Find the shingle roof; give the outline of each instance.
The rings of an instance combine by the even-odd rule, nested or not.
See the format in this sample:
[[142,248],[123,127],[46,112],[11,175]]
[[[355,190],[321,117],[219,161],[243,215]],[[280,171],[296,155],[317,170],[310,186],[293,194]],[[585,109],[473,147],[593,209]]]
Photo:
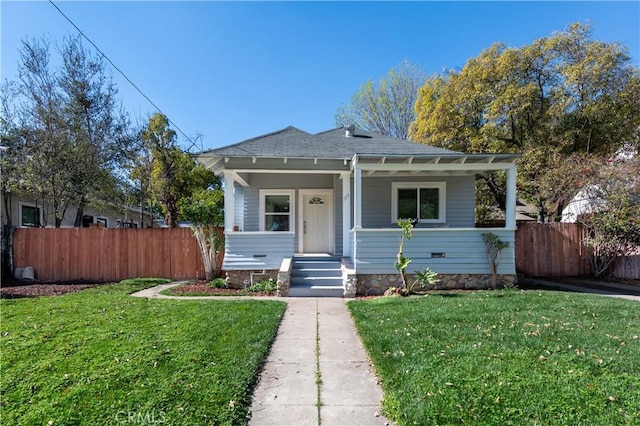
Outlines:
[[224,147],[203,152],[198,155],[222,157],[318,158],[331,159],[351,159],[355,154],[376,156],[409,155],[460,154],[458,152],[381,135],[377,133],[360,130],[356,130],[353,137],[346,137],[344,129],[338,128],[315,134],[311,134],[291,126],[284,129]]

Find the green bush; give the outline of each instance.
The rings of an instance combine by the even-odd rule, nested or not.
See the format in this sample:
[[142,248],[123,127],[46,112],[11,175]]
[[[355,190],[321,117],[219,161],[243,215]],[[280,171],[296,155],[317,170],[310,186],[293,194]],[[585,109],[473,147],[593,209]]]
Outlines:
[[254,293],[258,293],[275,294],[277,288],[277,284],[271,279],[265,280],[251,284],[247,289],[250,292]]
[[209,287],[214,288],[228,288],[228,284],[226,280],[223,278],[215,278],[209,283]]

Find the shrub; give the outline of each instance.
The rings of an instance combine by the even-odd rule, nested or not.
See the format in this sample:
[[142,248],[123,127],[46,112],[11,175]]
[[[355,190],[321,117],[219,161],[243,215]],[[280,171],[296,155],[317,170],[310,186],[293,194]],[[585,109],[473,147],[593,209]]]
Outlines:
[[223,278],[216,278],[209,282],[209,287],[214,288],[220,288],[218,289],[224,288],[228,288],[228,281]]
[[251,284],[247,289],[250,292],[254,293],[258,293],[275,294],[277,287],[276,283],[271,279],[265,280]]

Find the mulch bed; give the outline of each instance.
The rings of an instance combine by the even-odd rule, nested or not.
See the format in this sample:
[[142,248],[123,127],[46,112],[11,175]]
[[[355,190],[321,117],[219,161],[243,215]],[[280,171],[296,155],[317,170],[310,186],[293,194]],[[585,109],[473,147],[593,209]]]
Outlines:
[[0,298],[10,299],[17,298],[25,298],[47,296],[57,296],[75,292],[101,285],[102,284],[81,284],[73,283],[69,284],[47,283],[40,283],[26,284],[23,282],[13,282],[9,283],[3,283],[2,287],[0,287]]
[[171,289],[170,293],[173,294],[187,295],[192,294],[217,296],[274,296],[274,294],[251,292],[251,293],[244,289],[220,288],[213,288],[209,286],[209,282],[205,281],[197,281],[195,282]]

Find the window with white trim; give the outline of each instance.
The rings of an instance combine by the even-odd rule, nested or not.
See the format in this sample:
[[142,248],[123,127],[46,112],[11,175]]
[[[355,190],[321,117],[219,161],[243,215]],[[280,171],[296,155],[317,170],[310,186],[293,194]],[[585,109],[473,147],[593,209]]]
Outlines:
[[41,223],[41,209],[33,204],[26,204],[20,203],[20,227],[40,227]]
[[392,222],[394,223],[403,218],[410,219],[417,219],[422,223],[442,223],[446,222],[445,213],[445,197],[446,187],[445,182],[394,182],[392,185]]
[[294,201],[294,196],[295,192],[292,190],[260,190],[260,231],[293,231],[295,217],[293,213]]

